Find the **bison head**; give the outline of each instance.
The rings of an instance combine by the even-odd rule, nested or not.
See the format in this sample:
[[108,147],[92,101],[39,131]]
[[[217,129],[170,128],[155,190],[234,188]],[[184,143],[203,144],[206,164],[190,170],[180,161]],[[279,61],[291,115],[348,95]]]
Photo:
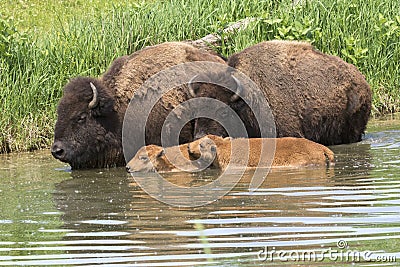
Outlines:
[[55,134],[51,152],[54,157],[62,161],[70,164],[73,169],[103,167],[110,165],[114,165],[123,159],[121,155],[121,134],[120,119],[117,113],[114,109],[114,98],[100,80],[89,78],[79,77],[72,80],[65,86],[63,96],[60,101],[57,108],[58,118],[55,127]]
[[[259,137],[259,129],[254,123],[256,120],[251,108],[247,104],[240,96],[245,94],[248,92],[244,92],[244,87],[238,79],[229,72],[222,72],[216,73],[200,74],[193,77],[189,83],[189,91],[192,97],[205,97],[215,99],[227,105],[224,107],[219,107],[213,110],[213,119],[202,117],[195,119],[193,137],[197,139],[209,134],[225,137],[229,136],[226,130],[218,121],[234,121],[232,117],[232,112],[229,112],[228,106],[237,114],[242,121],[247,131],[247,136],[249,137]],[[246,137],[246,136],[233,136],[236,137]]]

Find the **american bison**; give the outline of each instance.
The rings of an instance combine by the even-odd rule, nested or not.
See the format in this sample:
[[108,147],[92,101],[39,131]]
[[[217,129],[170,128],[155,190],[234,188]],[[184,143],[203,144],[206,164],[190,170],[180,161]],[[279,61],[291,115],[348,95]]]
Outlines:
[[[270,107],[275,119],[277,137],[302,137],[326,145],[334,145],[360,141],[365,130],[371,109],[371,90],[363,75],[352,65],[335,56],[327,55],[316,50],[309,43],[293,41],[268,41],[251,46],[228,58],[228,65],[242,72],[258,85]],[[191,91],[194,96],[199,96],[215,98],[227,104],[239,114],[248,132],[248,137],[260,137],[259,127],[249,106],[240,99],[235,97],[233,91],[209,89],[214,86],[206,83],[196,83],[196,77],[194,77],[193,87]],[[227,136],[226,132],[221,125],[206,118],[198,118],[195,123],[195,136],[199,137],[208,134]],[[231,87],[238,88],[250,99],[258,101],[250,96],[254,93],[243,86],[239,80],[234,78],[234,72],[230,80],[238,84]],[[226,72],[218,75],[226,77],[218,79],[229,79]],[[213,72],[210,76],[217,76]]]
[[214,160],[208,153],[204,153],[204,156],[197,153],[190,153],[189,145],[192,143],[186,143],[178,146],[166,147],[166,148],[156,145],[148,145],[140,148],[132,159],[127,163],[126,168],[127,172],[131,173],[140,172],[171,172],[184,171],[195,172],[200,171],[210,166]]
[[[194,126],[194,138],[197,139],[202,137],[207,134],[213,134],[225,137],[248,137],[252,138],[261,136],[259,124],[273,124],[273,118],[269,110],[260,110],[260,106],[257,103],[263,96],[262,92],[256,95],[258,88],[249,88],[235,77],[235,70],[228,66],[226,69],[220,69],[215,71],[205,72],[192,77],[189,83],[189,91],[193,98],[199,98],[201,97],[215,99],[228,105],[235,113],[229,112],[226,105],[223,107],[210,109],[209,114],[211,118],[207,117],[200,117],[195,119]],[[234,114],[239,117],[245,128],[246,132],[238,131],[229,134],[221,122],[228,122],[235,123]],[[270,120],[257,121],[254,112],[258,111],[269,115]],[[275,131],[271,134],[267,134],[268,137],[275,137]],[[192,110],[197,107],[191,107]],[[243,98],[247,99],[244,102]],[[262,125],[267,127],[269,125]]]
[[[79,77],[71,80],[64,88],[64,92],[57,109],[58,117],[55,127],[54,142],[51,149],[53,156],[62,161],[70,164],[73,169],[84,168],[98,168],[112,166],[125,166],[122,144],[122,126],[125,112],[130,101],[137,90],[149,77],[169,67],[183,63],[197,61],[208,61],[226,64],[222,57],[197,49],[190,45],[176,42],[170,42],[148,47],[136,52],[129,56],[120,57],[114,61],[108,71],[100,78]],[[160,144],[160,134],[164,119],[175,106],[192,97],[183,86],[181,89],[170,91],[162,97],[150,115],[146,140],[146,144]],[[181,132],[180,142],[184,143],[192,141],[193,130],[189,122]]]
[[[232,138],[228,137],[224,138],[213,135],[208,135],[190,143],[172,147],[164,148],[154,145],[143,146],[132,159],[128,163],[126,167],[129,173],[140,172],[153,172],[198,171],[200,168],[209,167],[225,170],[230,163],[234,167],[246,167],[250,168],[261,167],[284,168],[297,168],[301,167],[334,165],[334,154],[330,149],[325,146],[303,138],[296,138],[290,137],[270,139],[272,138]],[[272,149],[266,153],[275,153],[270,161],[261,158],[261,148],[264,146],[267,150]],[[177,167],[174,161],[184,167]],[[247,146],[249,149],[247,154],[245,151]],[[169,158],[166,157],[166,153],[169,153]]]
[[[188,146],[187,144],[183,144],[175,147],[170,147],[164,148],[160,146],[156,145],[152,145],[144,146],[138,150],[135,156],[127,163],[126,168],[127,172],[131,173],[140,172],[173,172],[183,170],[193,171],[198,169],[199,166],[195,165],[194,158],[189,155]],[[165,153],[170,153],[173,159],[167,157]],[[181,167],[180,169],[178,166],[179,164]]]
[[[242,138],[233,139],[229,138],[223,138],[211,135],[208,135],[189,144],[189,152],[192,156],[197,157],[201,156],[206,160],[213,160],[212,166],[224,170],[230,163],[234,166],[246,166],[250,168],[263,167],[281,168],[283,167],[296,168],[300,167],[334,165],[334,154],[330,149],[325,146],[303,138],[298,138],[288,137],[272,139],[268,138],[252,138],[248,139]],[[275,152],[272,163],[265,161],[271,166],[264,166],[261,157],[261,149],[264,141],[264,146],[268,149],[268,142],[275,142]],[[248,155],[243,151],[247,147],[249,148]]]

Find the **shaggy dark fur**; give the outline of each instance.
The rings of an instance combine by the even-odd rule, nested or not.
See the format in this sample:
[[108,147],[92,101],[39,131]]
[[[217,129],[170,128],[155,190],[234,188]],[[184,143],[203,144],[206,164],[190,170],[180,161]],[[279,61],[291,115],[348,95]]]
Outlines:
[[[205,97],[215,99],[227,104],[238,115],[246,129],[249,138],[260,137],[260,131],[253,112],[246,102],[239,96],[232,98],[235,94],[234,92],[240,92],[240,96],[245,96],[250,99],[248,90],[239,82],[233,78],[230,68],[225,71],[221,71],[204,73],[197,76],[191,85],[195,97]],[[194,128],[194,138],[197,139],[202,137],[210,133],[220,136],[227,137],[228,135],[226,129],[219,122],[233,122],[234,120],[233,116],[224,108],[215,109],[210,107],[211,115],[213,119],[202,117],[195,119]],[[230,134],[231,137],[243,137],[240,132],[236,133]],[[191,107],[192,111],[195,107]],[[197,81],[204,81],[202,82],[195,82]]]
[[[360,141],[365,130],[371,108],[371,90],[363,75],[352,65],[345,62],[338,57],[327,55],[315,50],[311,45],[302,42],[280,41],[270,41],[259,43],[231,56],[228,60],[228,65],[244,73],[259,86],[269,104],[275,119],[277,137],[302,137],[326,145],[333,145]],[[196,123],[195,136],[210,134],[226,136],[224,129],[219,125],[198,120]],[[256,136],[258,130],[254,119],[247,109],[242,106],[240,101],[228,102],[231,107],[239,113],[247,128],[249,123],[253,125]],[[231,93],[226,91],[228,95],[217,97],[223,101],[229,99]],[[210,92],[210,89],[200,90],[200,94]],[[250,137],[258,137],[251,134]]]
[[[195,61],[211,61],[226,64],[224,60],[219,57],[197,49],[187,44],[181,43],[164,43],[159,45],[148,47],[133,54],[116,59],[105,74],[99,78],[91,78],[79,77],[72,80],[64,87],[64,94],[58,105],[58,119],[56,123],[54,143],[52,147],[52,153],[55,158],[70,164],[73,169],[84,168],[97,168],[113,166],[124,166],[125,162],[122,149],[122,125],[126,109],[134,94],[149,77],[164,69],[178,64]],[[160,144],[160,133],[163,122],[170,111],[176,106],[190,97],[186,89],[180,88],[165,95],[155,107],[149,118],[146,140],[147,144]],[[94,108],[89,108],[88,104],[93,98],[93,93],[90,82],[96,86],[100,103]],[[191,123],[186,126],[186,136],[182,138],[181,142],[188,142],[192,140],[192,132]]]
[[[55,128],[55,140],[52,148],[52,152],[54,156],[62,161],[69,163],[74,169],[90,167],[102,167],[107,166],[120,165],[124,163],[121,151],[115,149],[121,146],[121,140],[117,137],[120,133],[116,130],[119,126],[119,116],[113,108],[114,104],[114,99],[107,88],[104,87],[98,80],[84,77],[79,77],[70,81],[64,89],[63,97],[60,101],[57,109],[58,117]],[[90,81],[96,86],[99,96],[99,103],[97,107],[89,109],[88,104],[93,98],[92,90],[90,86]]]

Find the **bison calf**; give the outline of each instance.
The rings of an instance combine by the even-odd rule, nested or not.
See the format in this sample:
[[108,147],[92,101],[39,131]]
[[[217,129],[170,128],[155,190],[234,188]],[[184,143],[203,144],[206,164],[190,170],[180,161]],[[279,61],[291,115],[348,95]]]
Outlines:
[[199,157],[193,157],[193,155],[189,154],[188,144],[181,144],[183,145],[165,148],[155,145],[150,145],[140,148],[134,157],[130,160],[126,166],[126,170],[130,173],[141,172],[169,172],[186,171],[195,172],[206,168],[212,163],[213,159],[206,159],[199,155]]
[[[165,149],[156,145],[150,145],[142,147],[127,165],[127,171],[131,173],[138,172],[150,172],[192,171],[197,171],[209,166],[224,170],[231,163],[233,166],[255,168],[256,167],[269,167],[271,162],[260,159],[261,153],[262,142],[267,142],[276,143],[275,155],[271,167],[275,168],[282,167],[299,168],[297,167],[334,165],[334,154],[330,149],[325,146],[303,138],[291,138],[291,137],[271,139],[252,138],[248,139],[241,138],[235,139],[229,138],[224,138],[212,135],[207,136],[190,143],[174,147],[170,147]],[[249,144],[249,151],[248,155],[243,151]],[[169,152],[170,158],[165,155]],[[178,169],[177,165],[181,165]]]
[[[330,149],[325,146],[303,138],[297,138],[289,137],[272,139],[264,138],[253,138],[247,139],[241,138],[235,139],[227,138],[223,138],[211,135],[208,135],[191,143],[188,148],[191,155],[197,157],[202,156],[205,160],[209,159],[213,159],[212,166],[223,170],[227,168],[229,164],[240,167],[246,166],[251,168],[260,167],[269,167],[271,162],[261,160],[261,152],[262,142],[266,142],[264,147],[268,148],[268,142],[275,141],[276,143],[275,153],[271,167],[275,168],[282,167],[288,167],[293,168],[311,166],[334,165],[334,154]],[[248,155],[243,151],[249,146],[249,151]]]
[[[129,173],[140,172],[153,172],[157,171],[159,172],[176,171],[178,170],[175,165],[170,162],[167,158],[165,154],[165,150],[163,147],[155,145],[149,145],[141,148],[136,154],[128,163],[126,166],[126,168]],[[185,159],[189,160],[189,156],[188,152],[187,145],[181,145],[178,147],[183,149],[179,149]]]

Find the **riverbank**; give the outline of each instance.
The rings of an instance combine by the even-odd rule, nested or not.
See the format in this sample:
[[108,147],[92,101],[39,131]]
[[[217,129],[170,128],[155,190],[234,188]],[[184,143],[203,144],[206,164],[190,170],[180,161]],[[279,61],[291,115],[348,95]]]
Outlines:
[[12,0],[1,3],[0,20],[0,101],[2,109],[0,116],[0,152],[22,151],[48,147],[52,142],[57,103],[62,94],[62,87],[74,76],[99,76],[105,71],[113,60],[119,56],[129,54],[146,46],[168,41],[196,40],[210,33],[220,32],[230,24],[244,18],[255,18],[244,31],[222,34],[224,40],[215,50],[226,56],[261,41],[275,39],[306,40],[325,53],[336,55],[357,66],[366,77],[373,90],[373,116],[400,111],[400,67],[400,17],[397,13],[400,8],[400,2],[387,0],[337,0],[305,1],[293,7],[291,0],[273,1],[196,0],[190,1],[168,0],[126,2],[97,0],[89,1],[52,1],[51,7],[38,1],[21,1],[15,6]]

